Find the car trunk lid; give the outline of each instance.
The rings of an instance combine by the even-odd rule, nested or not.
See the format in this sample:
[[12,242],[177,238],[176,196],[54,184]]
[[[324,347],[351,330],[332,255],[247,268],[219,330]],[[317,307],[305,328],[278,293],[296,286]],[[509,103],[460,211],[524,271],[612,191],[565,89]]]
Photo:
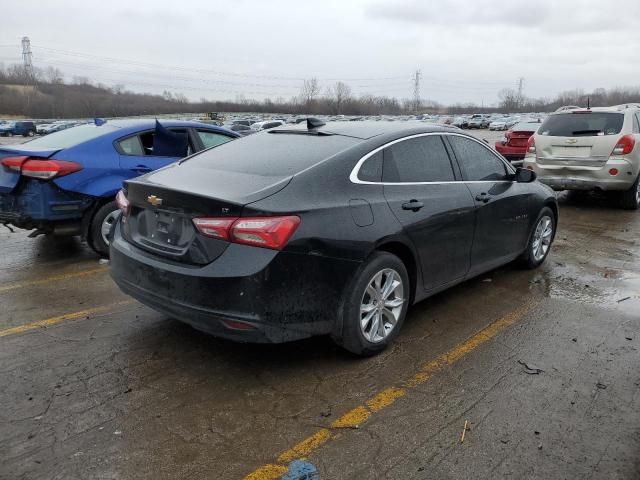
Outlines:
[[287,185],[292,176],[270,177],[207,169],[188,168],[183,170],[180,165],[174,164],[166,168],[126,183],[127,197],[131,205],[130,215],[123,227],[123,233],[128,241],[149,252],[180,262],[194,264],[207,264],[216,259],[228,247],[228,242],[199,235],[193,223],[194,218],[205,217],[210,218],[241,217],[244,205],[260,200],[277,192]]
[[[0,162],[4,159],[10,157],[26,157],[49,158],[59,151],[59,149],[37,150],[31,150],[27,148],[17,148],[5,146],[0,149]],[[19,181],[21,176],[20,172],[9,169],[3,166],[0,166],[0,194],[7,194],[13,192]]]

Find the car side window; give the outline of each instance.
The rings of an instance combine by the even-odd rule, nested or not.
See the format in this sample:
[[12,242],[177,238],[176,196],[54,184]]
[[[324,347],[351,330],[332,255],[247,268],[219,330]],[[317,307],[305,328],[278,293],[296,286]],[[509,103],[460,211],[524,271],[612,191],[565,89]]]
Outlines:
[[383,181],[389,183],[441,182],[450,181],[456,181],[450,159],[442,139],[439,135],[429,135],[401,141],[390,146],[384,150]]
[[487,148],[475,141],[462,136],[452,135],[449,139],[454,149],[455,154],[462,171],[465,180],[470,181],[481,181],[504,180],[507,174],[509,173],[505,164]]
[[232,140],[232,138],[226,135],[220,133],[204,130],[197,130],[197,134],[204,146],[204,148],[208,148],[217,146]]
[[366,160],[360,167],[358,174],[358,179],[362,181],[375,182],[380,182],[382,178],[383,152],[384,151],[380,150]]
[[133,136],[124,139],[118,142],[120,148],[123,153],[127,155],[134,155],[139,156],[145,154],[139,136]]
[[[126,155],[143,156],[158,156],[154,154],[154,137],[155,133],[154,130],[131,136],[118,141],[117,143],[121,153]],[[187,149],[187,156],[192,154],[194,151],[189,138]],[[184,129],[177,129],[171,128],[170,132],[186,134],[188,132]]]
[[636,113],[634,117],[634,122],[633,133],[640,133],[640,113]]

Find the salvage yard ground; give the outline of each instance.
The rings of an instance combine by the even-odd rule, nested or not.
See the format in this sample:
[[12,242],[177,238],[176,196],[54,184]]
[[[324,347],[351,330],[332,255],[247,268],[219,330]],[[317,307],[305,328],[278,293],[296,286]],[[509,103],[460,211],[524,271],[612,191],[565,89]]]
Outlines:
[[[305,457],[319,469],[322,479],[601,478],[640,479],[640,213],[615,208],[598,195],[570,195],[560,194],[560,226],[552,254],[541,268],[530,272],[511,265],[467,282],[412,307],[402,332],[391,349],[372,359],[356,359],[322,338],[283,345],[242,345],[212,338],[140,305],[119,292],[96,256],[76,239],[28,239],[25,232],[0,229],[0,479],[279,479],[291,459]],[[473,131],[493,144],[503,132]],[[461,442],[465,420],[469,428]]]

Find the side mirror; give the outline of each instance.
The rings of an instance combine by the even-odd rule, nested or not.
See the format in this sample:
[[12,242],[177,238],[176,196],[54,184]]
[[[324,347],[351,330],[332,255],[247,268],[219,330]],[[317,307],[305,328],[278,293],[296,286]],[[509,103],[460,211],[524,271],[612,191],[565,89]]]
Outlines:
[[537,177],[536,173],[531,170],[523,168],[517,168],[515,175],[515,181],[519,183],[530,183],[534,181]]

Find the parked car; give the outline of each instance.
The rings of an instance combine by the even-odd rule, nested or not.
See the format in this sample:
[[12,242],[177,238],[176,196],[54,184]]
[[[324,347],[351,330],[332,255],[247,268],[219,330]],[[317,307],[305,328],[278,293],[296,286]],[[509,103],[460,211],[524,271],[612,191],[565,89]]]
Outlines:
[[537,131],[541,124],[538,122],[531,123],[519,123],[506,132],[504,139],[495,143],[495,149],[506,158],[511,161],[519,161],[523,160],[527,152],[529,138]]
[[470,126],[469,125],[468,119],[467,119],[463,117],[455,117],[452,123],[452,125],[462,129],[466,129]]
[[70,128],[77,125],[77,122],[61,121],[57,121],[49,124],[38,125],[37,129],[37,133],[41,135],[45,135]]
[[471,129],[475,128],[480,129],[488,128],[490,121],[488,116],[481,114],[474,114],[469,120],[468,124],[468,128]]
[[492,121],[489,125],[489,130],[492,131],[496,131],[507,130],[508,128],[507,126],[508,118],[500,118],[502,119],[497,119]]
[[531,269],[540,265],[548,254],[555,234],[558,207],[552,190],[536,181],[534,172],[515,168],[480,140],[449,127],[403,122],[312,122],[276,129],[221,146],[128,182],[117,196],[122,214],[111,235],[111,274],[122,290],[143,303],[206,332],[244,342],[280,342],[329,333],[337,343],[356,354],[378,354],[398,334],[410,305],[460,282],[518,258]]
[[108,240],[106,234],[116,215],[117,209],[114,199],[123,181],[167,165],[187,155],[238,138],[238,133],[210,125],[193,122],[166,121],[161,125],[153,120],[123,120],[94,124],[81,125],[14,146],[0,146],[0,222],[24,229],[36,229],[32,234],[81,235],[95,251],[102,255],[108,254]]
[[249,126],[242,124],[234,124],[227,127],[231,130],[241,135],[241,136],[245,136],[257,132]]
[[534,171],[539,175],[542,182],[557,190],[598,190],[612,193],[618,197],[621,207],[634,210],[640,208],[640,114],[640,104],[628,104],[618,106],[587,109],[579,109],[565,110],[550,114],[541,125],[537,133],[529,139],[528,151],[524,163],[525,167]]
[[34,122],[28,121],[17,121],[15,122],[8,122],[4,124],[0,125],[0,136],[8,136],[21,135],[25,137],[33,137],[36,133],[36,127]]
[[284,122],[280,120],[270,120],[268,121],[264,121],[253,123],[250,127],[256,131],[258,131],[267,130],[273,128],[284,125]]

